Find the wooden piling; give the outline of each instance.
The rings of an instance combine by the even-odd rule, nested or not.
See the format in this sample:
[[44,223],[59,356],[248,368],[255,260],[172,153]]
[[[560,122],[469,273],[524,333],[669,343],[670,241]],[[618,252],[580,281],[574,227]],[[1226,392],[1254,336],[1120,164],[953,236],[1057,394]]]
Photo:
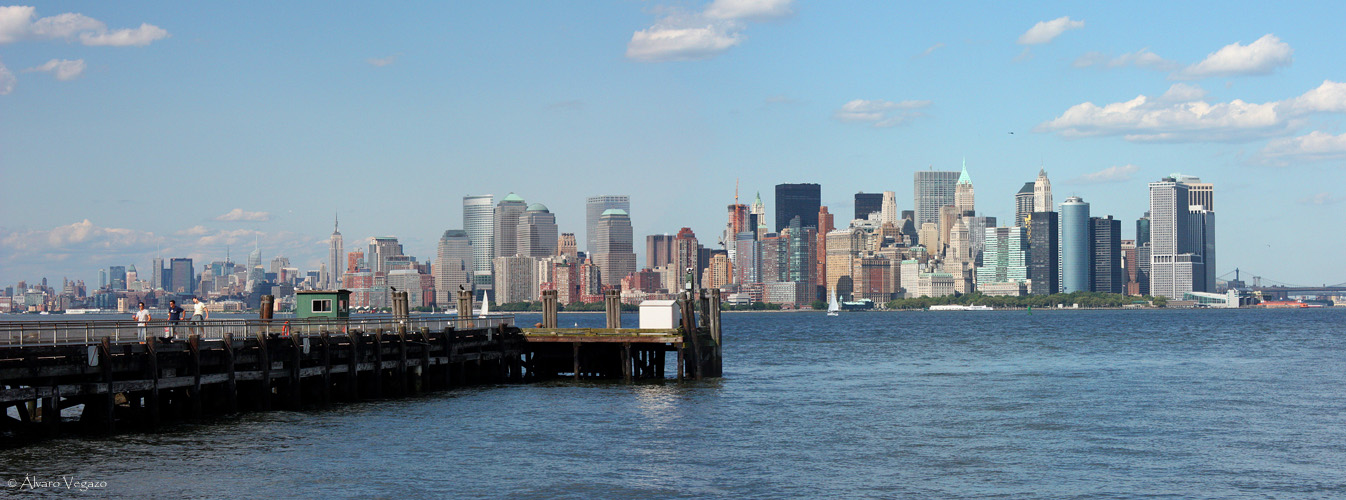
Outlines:
[[269,410],[271,406],[271,396],[272,392],[271,383],[271,365],[270,352],[267,335],[259,332],[256,336],[258,344],[258,352],[257,356],[262,376],[261,379],[261,386],[258,392],[259,398],[258,404],[260,409],[265,410]]
[[202,379],[200,344],[200,334],[190,334],[188,341],[188,347],[190,355],[189,360],[191,373],[193,377],[193,384],[190,389],[191,418],[196,419],[201,419],[203,412]]
[[146,405],[149,412],[149,418],[148,423],[151,428],[155,428],[159,426],[161,413],[159,387],[160,372],[158,364],[157,347],[159,340],[154,336],[147,336],[145,343],[145,364],[149,372],[150,380],[150,391],[146,399]]
[[104,337],[101,341],[98,352],[99,362],[101,369],[103,382],[106,386],[105,397],[102,403],[103,408],[102,415],[104,419],[104,430],[109,433],[115,432],[115,393],[112,388],[113,386],[113,371],[110,338]]
[[452,388],[454,385],[454,367],[453,363],[455,353],[454,338],[456,334],[456,329],[452,327],[448,327],[443,332],[442,340],[445,359],[444,368],[444,378],[445,388]]
[[323,331],[319,338],[321,346],[321,358],[323,366],[321,396],[321,406],[325,408],[329,407],[331,403],[331,371],[332,367],[331,358],[331,337],[329,332]]
[[558,328],[558,290],[542,290],[543,318],[543,328]]
[[621,328],[621,321],[620,292],[617,290],[606,290],[604,296],[606,319],[606,328],[613,329]]
[[397,383],[398,393],[399,397],[405,397],[408,393],[407,383],[408,379],[407,350],[407,338],[404,325],[399,325],[399,331],[397,332],[398,340],[398,354]]
[[348,370],[346,375],[347,389],[347,396],[350,401],[358,401],[360,396],[358,366],[360,355],[360,333],[351,330],[347,335],[349,344]]
[[234,343],[234,339],[232,333],[225,333],[223,336],[225,360],[225,371],[227,375],[225,386],[226,402],[226,409],[229,413],[233,413],[237,412],[237,381],[235,364],[236,358]]
[[383,363],[383,329],[377,329],[374,335],[374,368],[372,372],[374,376],[373,395],[374,399],[381,399],[383,396],[382,389],[383,383],[383,371],[382,367]]
[[579,381],[580,377],[580,341],[572,343],[573,379],[575,381]]

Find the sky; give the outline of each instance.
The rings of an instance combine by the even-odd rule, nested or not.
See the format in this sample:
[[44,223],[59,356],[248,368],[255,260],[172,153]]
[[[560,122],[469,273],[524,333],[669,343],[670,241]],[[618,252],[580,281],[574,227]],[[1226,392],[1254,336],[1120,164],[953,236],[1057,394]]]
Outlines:
[[691,227],[706,246],[714,247],[736,190],[745,204],[759,192],[774,215],[774,184],[792,182],[821,183],[823,203],[841,220],[853,215],[853,193],[895,191],[900,208],[911,208],[913,172],[921,169],[958,170],[966,161],[980,214],[1011,219],[1014,192],[1045,168],[1058,204],[1072,194],[1090,203],[1092,215],[1120,218],[1126,239],[1148,206],[1147,183],[1178,171],[1215,184],[1219,275],[1241,272],[1295,285],[1346,282],[1346,126],[1346,68],[1340,61],[1346,5],[1338,2],[942,3],[760,0],[668,1],[621,0],[584,2],[269,3],[69,2],[0,6],[0,282],[81,279],[96,286],[100,267],[134,264],[146,275],[154,255],[219,261],[228,249],[236,263],[257,243],[265,261],[282,254],[301,270],[318,269],[337,213],[348,252],[370,236],[395,235],[418,261],[431,259],[443,230],[462,228],[462,196],[513,193],[551,208],[561,228],[584,241],[584,198],[602,194],[629,194],[638,252],[645,236]]

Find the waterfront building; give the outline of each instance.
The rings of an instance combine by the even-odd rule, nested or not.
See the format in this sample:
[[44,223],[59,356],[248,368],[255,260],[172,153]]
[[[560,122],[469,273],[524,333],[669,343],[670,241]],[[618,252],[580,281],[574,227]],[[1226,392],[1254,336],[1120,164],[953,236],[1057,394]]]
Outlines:
[[1034,186],[1034,182],[1026,182],[1022,188],[1015,194],[1015,213],[1014,226],[1026,226],[1026,222],[1029,216],[1034,210],[1034,195],[1033,190]]
[[759,265],[760,256],[758,243],[755,237],[755,232],[749,231],[739,232],[734,241],[735,253],[734,267],[735,273],[734,282],[739,284],[758,283],[760,270]]
[[591,254],[597,251],[599,246],[598,235],[598,228],[602,214],[606,211],[612,209],[617,209],[629,214],[631,210],[629,195],[600,195],[586,198],[586,253]]
[[[819,208],[819,226],[816,231],[814,270],[812,281],[815,285],[815,289],[821,290],[825,289],[824,284],[828,282],[827,277],[827,250],[826,239],[828,234],[835,229],[834,217],[825,205]],[[821,299],[824,294],[820,292],[815,292],[815,297]]]
[[1014,227],[993,227],[984,229],[985,250],[983,255],[982,264],[976,271],[978,288],[986,294],[986,288],[994,283],[1010,283],[1025,284],[1028,279],[1028,266],[1030,247],[1025,227],[1016,226]]
[[524,214],[528,207],[524,199],[511,191],[495,205],[493,216],[493,225],[494,257],[510,257],[520,254],[518,247],[518,230],[520,217]]
[[335,290],[341,288],[340,280],[342,265],[342,260],[344,253],[344,242],[342,234],[338,231],[339,225],[339,218],[334,218],[334,230],[329,239],[329,249],[328,270],[321,276],[322,288],[330,290]]
[[646,267],[651,269],[668,265],[672,259],[672,248],[674,236],[667,234],[661,234],[657,235],[647,235],[646,242]]
[[1066,199],[1060,206],[1061,242],[1061,284],[1063,293],[1082,291],[1091,291],[1094,254],[1092,244],[1090,213],[1090,205],[1077,196],[1073,196]]
[[954,278],[952,274],[943,272],[936,272],[932,273],[919,273],[917,280],[916,291],[914,297],[930,297],[934,298],[954,295],[955,291]]
[[557,255],[566,256],[570,261],[574,262],[578,260],[578,253],[576,237],[574,233],[561,233],[558,239]]
[[601,214],[596,229],[596,246],[591,258],[600,270],[602,283],[612,287],[618,287],[625,276],[636,271],[636,258],[633,249],[633,238],[630,217],[626,211],[619,209],[608,209]]
[[1133,296],[1140,295],[1138,277],[1139,272],[1137,259],[1138,255],[1135,240],[1121,240],[1120,249],[1122,257],[1124,272],[1124,294]]
[[780,184],[775,186],[775,197],[776,211],[775,230],[777,234],[790,224],[791,218],[800,217],[801,227],[819,227],[817,218],[821,207],[821,189],[819,184],[805,183],[798,184]]
[[[1208,242],[1213,258],[1214,226],[1214,213],[1197,206],[1194,212],[1189,195],[1189,186],[1173,177],[1165,177],[1159,181],[1150,183],[1150,243],[1151,247],[1150,286],[1151,294],[1177,300],[1185,292],[1206,292],[1208,274],[1206,267],[1214,264],[1204,259]],[[1212,273],[1210,281],[1214,282]]]
[[871,213],[877,212],[881,212],[883,207],[884,193],[869,193],[859,192],[854,195],[854,215],[853,219],[867,219]]
[[813,256],[817,254],[814,246],[818,240],[815,228],[811,227],[799,226],[800,222],[795,218],[782,236],[788,240],[786,244],[788,253],[785,257],[788,269],[784,280],[800,284],[803,295],[799,300],[804,301],[806,297],[814,297],[817,283],[814,273]]
[[473,287],[472,279],[474,252],[469,235],[465,230],[446,230],[438,242],[434,271],[437,304],[446,305],[456,303],[456,292],[460,290],[469,290]]
[[1094,217],[1090,219],[1091,244],[1093,251],[1092,262],[1093,266],[1092,275],[1092,291],[1106,293],[1120,294],[1125,292],[1125,281],[1122,264],[1122,246],[1120,221],[1108,216],[1104,218]]
[[958,209],[961,214],[970,214],[975,212],[974,203],[974,191],[972,182],[966,168],[966,160],[963,161],[962,169],[955,186],[954,204]]
[[1039,175],[1034,182],[1034,212],[1048,212],[1053,211],[1054,207],[1050,182],[1044,169],[1040,169]]
[[494,288],[492,298],[496,304],[531,301],[535,301],[537,296],[536,283],[534,277],[535,259],[526,256],[516,255],[508,257],[498,257],[494,259],[493,267],[494,271]]
[[955,204],[955,196],[956,186],[960,173],[949,171],[929,171],[915,171],[914,180],[914,194],[913,198],[915,206],[914,221],[918,228],[925,223],[939,223],[939,208]]
[[1150,243],[1150,211],[1147,210],[1144,216],[1136,220],[1136,245],[1139,247]]
[[489,290],[493,285],[493,280],[491,276],[493,260],[495,252],[494,245],[494,199],[492,194],[484,195],[471,195],[463,197],[463,229],[468,234],[473,250],[473,276],[474,290]]
[[1056,211],[1034,212],[1029,215],[1027,224],[1029,244],[1029,273],[1030,285],[1029,290],[1032,295],[1048,295],[1060,292],[1060,273],[1059,217]]
[[841,228],[828,233],[826,240],[826,269],[825,296],[830,297],[834,294],[838,295],[839,299],[849,299],[849,295],[853,288],[853,279],[851,275],[853,264],[853,260],[865,247],[865,235],[863,231],[856,228]]
[[555,215],[551,213],[546,206],[540,203],[535,203],[527,206],[526,211],[519,216],[516,228],[516,253],[520,255],[538,258],[550,257],[557,253],[558,231]]
[[172,292],[181,295],[193,295],[196,293],[195,284],[195,276],[193,262],[192,258],[174,258],[170,260],[170,265],[172,276]]

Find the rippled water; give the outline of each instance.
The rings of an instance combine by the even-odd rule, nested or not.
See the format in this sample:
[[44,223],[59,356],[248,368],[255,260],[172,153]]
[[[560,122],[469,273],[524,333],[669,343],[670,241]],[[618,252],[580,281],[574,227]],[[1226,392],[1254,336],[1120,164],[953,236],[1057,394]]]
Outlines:
[[[408,399],[354,404],[327,411],[257,413],[200,424],[176,425],[158,434],[128,434],[96,439],[65,439],[0,453],[0,480],[23,479],[24,474],[107,481],[103,494],[126,497],[267,497],[724,498],[845,497],[921,498],[1346,498],[1346,309],[1325,310],[940,312],[854,313],[831,319],[816,313],[726,313],[725,378],[711,382],[677,384],[553,383],[458,390]],[[560,323],[601,324],[601,315],[561,314]],[[53,488],[25,492],[67,497],[70,492]]]

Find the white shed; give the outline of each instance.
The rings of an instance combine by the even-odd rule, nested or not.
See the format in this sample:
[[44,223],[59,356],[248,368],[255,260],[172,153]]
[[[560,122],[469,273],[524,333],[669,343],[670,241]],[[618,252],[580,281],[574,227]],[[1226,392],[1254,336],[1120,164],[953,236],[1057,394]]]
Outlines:
[[639,305],[639,329],[676,329],[680,324],[681,318],[680,309],[676,300],[646,300]]

